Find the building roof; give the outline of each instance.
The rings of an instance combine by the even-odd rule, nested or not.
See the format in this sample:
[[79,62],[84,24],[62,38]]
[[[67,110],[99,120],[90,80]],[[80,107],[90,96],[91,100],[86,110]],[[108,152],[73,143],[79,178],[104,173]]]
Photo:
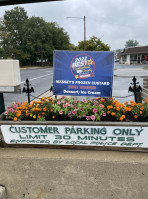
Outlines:
[[42,2],[46,2],[49,1],[47,2],[54,1],[62,1],[60,0],[0,0],[0,6],[10,5],[21,4],[31,3]]
[[123,50],[120,54],[120,55],[133,54],[137,53],[135,54],[140,53],[148,53],[148,46],[139,46],[137,47],[132,47],[124,49]]

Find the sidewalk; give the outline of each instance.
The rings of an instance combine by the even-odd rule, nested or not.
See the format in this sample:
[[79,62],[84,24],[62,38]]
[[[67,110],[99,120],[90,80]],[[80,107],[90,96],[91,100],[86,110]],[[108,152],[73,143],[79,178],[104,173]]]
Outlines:
[[123,76],[128,77],[134,77],[132,76],[141,77],[148,77],[148,70],[141,68],[135,69],[137,68],[131,69],[132,68],[126,69],[128,68],[124,69],[115,69],[114,72],[114,76],[125,77]]

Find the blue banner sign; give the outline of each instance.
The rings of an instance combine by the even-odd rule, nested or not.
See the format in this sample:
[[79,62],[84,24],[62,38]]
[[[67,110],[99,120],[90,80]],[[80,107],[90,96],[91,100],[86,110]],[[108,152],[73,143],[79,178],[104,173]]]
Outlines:
[[99,97],[112,97],[113,76],[114,60],[114,54],[113,52],[109,52],[91,51],[93,52],[85,51],[54,51],[54,65],[53,88],[53,94],[56,95],[63,95],[76,96]]

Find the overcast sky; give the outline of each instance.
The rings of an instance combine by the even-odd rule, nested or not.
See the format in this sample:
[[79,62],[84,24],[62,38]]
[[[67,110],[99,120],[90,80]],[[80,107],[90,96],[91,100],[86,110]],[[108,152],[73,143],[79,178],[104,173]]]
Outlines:
[[[37,16],[42,17],[45,21],[50,22],[58,22],[59,26],[64,28],[65,31],[69,33],[71,43],[77,45],[78,41],[82,41],[84,38],[84,24],[83,17],[86,16],[86,39],[88,39],[92,36],[96,36],[101,39],[104,43],[109,45],[113,51],[114,49],[124,48],[126,40],[132,39],[137,40],[141,46],[144,45],[148,45],[148,0],[64,0],[66,1],[54,2],[49,2],[28,4],[24,4],[12,6],[6,6],[0,7],[0,17],[2,17],[6,10],[12,9],[16,6],[20,6],[25,8],[29,17],[33,16]],[[79,17],[83,19],[76,18],[72,18],[68,19],[65,17]]]

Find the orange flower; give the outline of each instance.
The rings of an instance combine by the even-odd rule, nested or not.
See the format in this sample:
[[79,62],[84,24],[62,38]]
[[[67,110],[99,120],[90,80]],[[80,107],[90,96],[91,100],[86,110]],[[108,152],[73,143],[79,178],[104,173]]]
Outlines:
[[43,117],[45,114],[45,112],[42,112]]
[[51,107],[50,112],[53,112],[53,109]]
[[130,104],[132,105],[130,106],[135,106],[137,104],[134,102]]
[[145,102],[148,103],[148,99],[145,99]]
[[41,116],[40,115],[37,116],[40,120]]
[[36,111],[36,108],[32,108],[32,111]]
[[122,121],[123,119],[123,117],[120,117],[119,120]]
[[105,102],[105,99],[101,99],[101,102]]
[[110,111],[107,111],[107,114],[110,114]]
[[55,119],[55,116],[53,114],[52,118]]
[[144,112],[140,111],[140,115],[141,114]]
[[121,109],[118,107],[116,107],[116,110],[119,111]]
[[115,116],[115,113],[113,112],[110,114],[113,116]]
[[112,104],[111,106],[107,106],[107,109],[109,109],[113,108]]
[[43,111],[47,111],[47,108],[45,107],[44,106]]
[[18,110],[16,113],[16,115],[18,118],[21,114],[21,111]]
[[17,117],[15,117],[14,116],[13,121],[17,121]]
[[141,107],[140,106],[140,110],[143,110],[145,108]]
[[125,119],[125,115],[122,115],[123,119]]
[[134,115],[134,118],[137,119],[139,117],[136,115]]

